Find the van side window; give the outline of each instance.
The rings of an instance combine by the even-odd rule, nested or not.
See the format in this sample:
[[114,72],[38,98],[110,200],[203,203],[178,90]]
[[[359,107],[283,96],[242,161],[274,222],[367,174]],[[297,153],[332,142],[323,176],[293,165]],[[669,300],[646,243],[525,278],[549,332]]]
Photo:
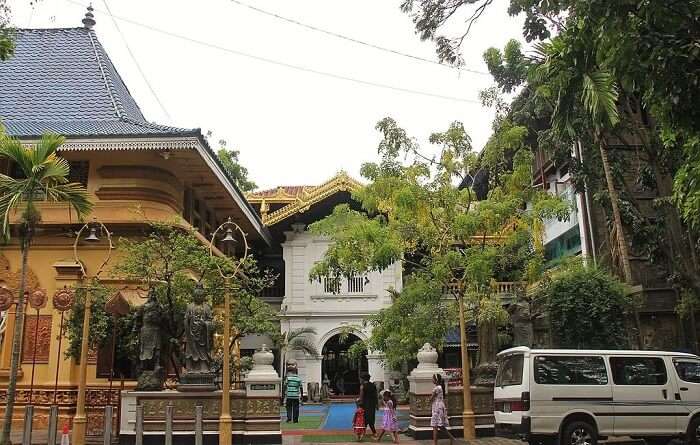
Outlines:
[[509,386],[522,384],[522,380],[524,359],[523,355],[519,354],[504,357],[500,362],[497,373],[495,385],[498,386]]
[[608,384],[608,376],[604,361],[601,356],[536,356],[534,360],[535,364],[534,378],[536,383],[540,384],[561,385],[604,385]]
[[686,382],[695,383],[700,383],[700,361],[696,360],[686,359],[674,359],[673,361],[678,377],[682,380]]
[[616,385],[664,385],[667,381],[667,373],[663,359],[656,357],[611,357],[610,360],[613,376],[613,380]]

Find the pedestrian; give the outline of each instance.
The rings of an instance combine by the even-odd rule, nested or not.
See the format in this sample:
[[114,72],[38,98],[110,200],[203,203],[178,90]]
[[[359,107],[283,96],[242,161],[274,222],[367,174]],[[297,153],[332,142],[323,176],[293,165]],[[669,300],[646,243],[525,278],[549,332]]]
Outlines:
[[299,415],[299,409],[303,396],[303,387],[301,379],[297,374],[297,368],[290,368],[285,379],[285,390],[287,419],[287,423],[293,422],[294,423],[298,423]]
[[366,432],[365,417],[364,419],[365,413],[361,400],[358,398],[356,401],[356,410],[353,419],[353,430],[358,442],[362,442],[363,439]]
[[396,412],[397,406],[397,402],[391,391],[385,390],[382,395],[384,408],[383,409],[383,416],[382,429],[376,440],[380,442],[385,432],[390,433],[393,439],[393,443],[399,443],[398,432],[398,424]]
[[445,386],[442,375],[438,374],[434,374],[432,379],[434,386],[431,396],[431,426],[433,429],[433,445],[437,445],[438,441],[438,434],[440,430],[444,430],[447,434],[450,440],[450,445],[453,445],[454,437],[447,428],[449,425],[446,407],[444,402]]
[[372,432],[374,438],[376,438],[375,417],[378,404],[378,396],[377,389],[374,383],[370,382],[370,375],[365,373],[362,377],[362,383],[360,389],[360,393],[359,397],[363,405],[365,413],[365,426],[369,427]]

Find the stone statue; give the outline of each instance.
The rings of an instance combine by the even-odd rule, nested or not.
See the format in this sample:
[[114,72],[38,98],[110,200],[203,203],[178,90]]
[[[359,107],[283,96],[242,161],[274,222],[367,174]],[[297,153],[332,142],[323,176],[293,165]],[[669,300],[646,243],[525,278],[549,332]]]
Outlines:
[[195,373],[209,373],[212,361],[211,354],[214,328],[212,310],[211,306],[205,302],[205,291],[199,282],[195,287],[193,293],[193,302],[189,303],[186,309],[184,319],[186,343],[185,358],[186,361],[185,366],[188,374]]
[[139,359],[141,372],[138,380],[137,389],[147,391],[153,390],[157,391],[162,389],[164,374],[161,364],[161,319],[162,309],[156,297],[155,288],[150,288],[146,303],[140,308],[137,321],[137,325],[139,332]]
[[533,321],[529,303],[523,300],[519,300],[507,308],[513,328],[513,346],[532,346],[533,338]]

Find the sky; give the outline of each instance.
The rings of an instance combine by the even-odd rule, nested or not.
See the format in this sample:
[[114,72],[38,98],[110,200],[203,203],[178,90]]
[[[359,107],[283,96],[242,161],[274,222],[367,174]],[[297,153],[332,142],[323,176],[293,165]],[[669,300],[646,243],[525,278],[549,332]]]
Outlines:
[[[95,32],[149,121],[212,132],[212,147],[221,139],[240,151],[240,160],[261,190],[282,185],[317,185],[342,170],[359,179],[361,163],[376,160],[380,137],[374,126],[381,119],[390,115],[429,151],[427,139],[432,132],[445,131],[453,120],[463,122],[476,150],[482,148],[490,135],[493,112],[478,103],[478,92],[492,85],[492,77],[404,57],[316,32],[258,12],[230,0],[95,0]],[[397,51],[436,61],[434,44],[419,40],[410,17],[399,10],[399,0],[236,0],[300,22]],[[502,48],[510,38],[521,40],[522,17],[508,17],[506,0],[496,1],[474,26],[462,49],[466,68],[487,72],[481,55],[490,46]],[[15,27],[81,27],[86,0],[40,0],[31,7],[29,0],[10,0]],[[440,98],[389,89],[317,74],[319,72],[457,99]],[[316,72],[303,71],[232,53],[239,52]],[[153,28],[184,36],[207,45],[192,42],[153,30]],[[449,25],[456,33],[463,29],[462,17]]]

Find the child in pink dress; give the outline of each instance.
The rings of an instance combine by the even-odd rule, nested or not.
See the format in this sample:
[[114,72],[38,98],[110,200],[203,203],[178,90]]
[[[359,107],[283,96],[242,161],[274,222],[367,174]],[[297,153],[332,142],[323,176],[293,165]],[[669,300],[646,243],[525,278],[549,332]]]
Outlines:
[[382,429],[376,440],[380,442],[385,432],[389,432],[391,434],[394,443],[399,443],[398,432],[398,424],[396,412],[397,404],[396,400],[390,391],[386,390],[383,393],[382,397],[384,405],[383,412],[383,418]]
[[356,404],[357,408],[353,418],[353,430],[356,436],[358,442],[362,442],[366,431],[365,412],[362,404],[360,399],[356,399]]

